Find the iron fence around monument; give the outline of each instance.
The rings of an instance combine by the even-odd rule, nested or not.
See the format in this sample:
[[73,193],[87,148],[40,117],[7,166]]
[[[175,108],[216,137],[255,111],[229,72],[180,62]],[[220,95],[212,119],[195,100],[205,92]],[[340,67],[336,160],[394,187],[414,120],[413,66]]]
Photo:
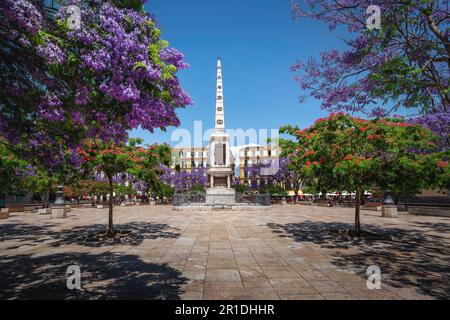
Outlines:
[[207,196],[205,192],[198,192],[182,191],[174,194],[173,199],[173,206],[178,206],[207,205],[213,203],[216,205],[228,205],[232,203],[237,206],[270,206],[271,202],[270,194],[254,194],[238,193],[231,195],[209,195]]

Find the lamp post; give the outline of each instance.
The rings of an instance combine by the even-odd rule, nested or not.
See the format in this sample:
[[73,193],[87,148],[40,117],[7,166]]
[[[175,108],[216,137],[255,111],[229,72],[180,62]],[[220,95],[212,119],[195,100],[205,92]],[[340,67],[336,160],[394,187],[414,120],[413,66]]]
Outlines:
[[57,186],[56,198],[54,204],[54,206],[63,206],[65,205],[64,192],[64,186],[60,185]]
[[383,205],[395,205],[395,203],[393,199],[392,200],[391,191],[389,190],[385,190],[384,193],[384,198],[382,204]]
[[64,186],[60,185],[57,188],[56,197],[55,201],[51,210],[51,217],[57,219],[61,218],[65,218],[67,216],[67,212],[65,207],[64,190]]

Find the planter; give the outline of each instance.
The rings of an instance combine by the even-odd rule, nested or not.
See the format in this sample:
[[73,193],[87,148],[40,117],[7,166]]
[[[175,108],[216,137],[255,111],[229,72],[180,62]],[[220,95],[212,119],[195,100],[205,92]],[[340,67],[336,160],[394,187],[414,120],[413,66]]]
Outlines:
[[436,216],[441,217],[450,217],[450,208],[438,207],[423,207],[417,206],[411,207],[411,205],[408,209],[408,213],[414,215]]
[[51,218],[53,219],[57,219],[66,218],[67,216],[67,212],[65,208],[63,207],[55,207],[51,209]]
[[0,212],[0,219],[5,219],[9,218],[10,214],[9,216],[9,209],[7,208],[2,208]]
[[320,207],[328,207],[330,206],[328,200],[320,199],[322,200],[318,200],[315,204]]
[[398,217],[397,206],[395,205],[383,205],[382,208],[382,217],[393,218],[394,218]]
[[40,215],[44,215],[51,214],[52,210],[51,208],[42,208],[38,209],[38,214]]

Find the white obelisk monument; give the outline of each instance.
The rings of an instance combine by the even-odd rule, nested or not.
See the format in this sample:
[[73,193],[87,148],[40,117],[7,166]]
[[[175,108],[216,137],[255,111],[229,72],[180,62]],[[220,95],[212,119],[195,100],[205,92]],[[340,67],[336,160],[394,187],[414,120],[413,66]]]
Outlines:
[[209,167],[208,171],[209,187],[207,190],[207,204],[212,205],[218,204],[223,205],[231,205],[235,203],[235,191],[232,187],[232,180],[234,176],[234,158],[230,148],[230,136],[225,133],[224,103],[223,90],[222,67],[220,58],[217,59],[217,64],[215,117],[215,131],[210,135],[209,154]]

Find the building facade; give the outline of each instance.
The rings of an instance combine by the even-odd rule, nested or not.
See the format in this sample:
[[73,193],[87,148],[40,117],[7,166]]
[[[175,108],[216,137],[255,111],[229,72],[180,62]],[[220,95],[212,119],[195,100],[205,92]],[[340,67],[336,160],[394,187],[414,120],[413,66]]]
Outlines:
[[[252,145],[239,148],[235,151],[235,159],[239,160],[234,162],[239,169],[239,176],[242,182],[246,178],[244,170],[245,166],[249,167],[256,165],[262,161],[278,159],[280,153],[279,149],[268,146]],[[178,168],[181,170],[190,172],[191,169],[202,168],[209,169],[209,147],[194,147],[192,148],[172,148],[172,169]]]
[[209,151],[207,147],[196,147],[192,148],[172,148],[172,168],[178,168],[181,170],[190,172],[191,169],[200,168],[208,168],[209,156]]

